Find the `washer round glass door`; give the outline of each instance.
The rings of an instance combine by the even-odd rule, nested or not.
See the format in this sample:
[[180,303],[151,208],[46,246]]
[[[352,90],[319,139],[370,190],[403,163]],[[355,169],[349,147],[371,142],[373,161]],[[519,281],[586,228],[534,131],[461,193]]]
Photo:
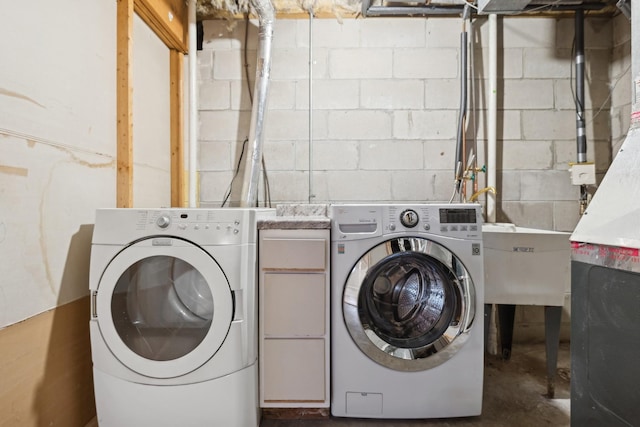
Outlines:
[[103,273],[97,290],[96,309],[99,327],[107,345],[116,357],[127,367],[143,375],[158,378],[170,378],[183,375],[196,369],[210,359],[218,350],[227,336],[233,316],[233,301],[229,284],[221,268],[209,254],[197,246],[180,239],[163,237],[142,240],[126,248],[115,256]]
[[475,292],[471,277],[460,260],[444,246],[424,238],[408,237],[388,240],[375,246],[358,260],[346,281],[343,297],[343,312],[347,328],[357,346],[371,359],[388,368],[403,371],[418,371],[428,369],[443,363],[455,354],[467,338],[475,316]]

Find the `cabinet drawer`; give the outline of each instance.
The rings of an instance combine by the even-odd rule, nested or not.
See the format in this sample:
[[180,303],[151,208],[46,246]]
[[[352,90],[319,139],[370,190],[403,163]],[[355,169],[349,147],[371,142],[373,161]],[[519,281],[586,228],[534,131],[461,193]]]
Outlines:
[[264,344],[263,363],[263,401],[279,402],[288,401],[309,402],[314,401],[321,402],[326,400],[325,379],[325,339],[265,339]]
[[263,269],[290,269],[313,270],[319,271],[326,269],[326,239],[300,239],[278,238],[265,238],[261,241],[260,254],[260,260]]
[[325,334],[326,314],[327,310],[326,291],[326,275],[322,273],[309,273],[305,274],[287,273],[277,273],[265,273],[262,294],[264,299],[263,310],[263,324],[265,336],[321,336]]

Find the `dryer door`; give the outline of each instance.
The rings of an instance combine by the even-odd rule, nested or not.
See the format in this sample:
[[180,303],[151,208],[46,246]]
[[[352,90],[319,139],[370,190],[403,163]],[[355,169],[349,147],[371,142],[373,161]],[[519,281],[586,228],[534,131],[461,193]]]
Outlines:
[[343,312],[347,328],[358,347],[371,359],[386,367],[401,371],[418,371],[435,367],[452,357],[468,337],[475,315],[475,291],[470,275],[457,257],[444,246],[424,238],[411,237],[391,239],[381,243],[371,249],[358,260],[347,279],[343,296]]
[[95,307],[99,327],[107,345],[120,362],[137,373],[154,378],[170,378],[180,376],[197,369],[215,354],[225,340],[233,318],[234,304],[230,287],[222,269],[212,257],[200,247],[178,238],[159,237],[142,240],[119,252],[105,269],[98,286]]

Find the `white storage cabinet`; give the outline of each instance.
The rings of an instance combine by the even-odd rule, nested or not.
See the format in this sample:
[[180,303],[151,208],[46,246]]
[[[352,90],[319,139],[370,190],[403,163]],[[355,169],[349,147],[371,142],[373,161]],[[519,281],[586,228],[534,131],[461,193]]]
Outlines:
[[260,403],[262,408],[318,408],[329,407],[330,380],[329,269],[329,257],[330,231],[326,229],[266,229],[259,231],[259,297]]

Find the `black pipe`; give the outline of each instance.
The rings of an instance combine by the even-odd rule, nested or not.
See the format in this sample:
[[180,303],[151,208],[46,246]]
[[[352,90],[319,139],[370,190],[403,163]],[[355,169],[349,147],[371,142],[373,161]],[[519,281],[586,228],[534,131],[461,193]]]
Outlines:
[[577,163],[583,163],[587,161],[587,147],[586,138],[585,115],[584,111],[585,105],[585,89],[584,85],[585,75],[584,31],[584,12],[581,10],[576,10],[575,15],[575,57],[576,77],[575,90],[577,141]]
[[[584,83],[585,77],[585,62],[584,39],[584,10],[576,10],[575,15],[575,60],[576,74],[575,101],[576,105],[577,151],[577,163],[583,163],[587,162],[587,148],[585,118],[585,87]],[[585,212],[588,202],[588,193],[586,185],[580,185],[580,195],[579,202],[581,215]]]

